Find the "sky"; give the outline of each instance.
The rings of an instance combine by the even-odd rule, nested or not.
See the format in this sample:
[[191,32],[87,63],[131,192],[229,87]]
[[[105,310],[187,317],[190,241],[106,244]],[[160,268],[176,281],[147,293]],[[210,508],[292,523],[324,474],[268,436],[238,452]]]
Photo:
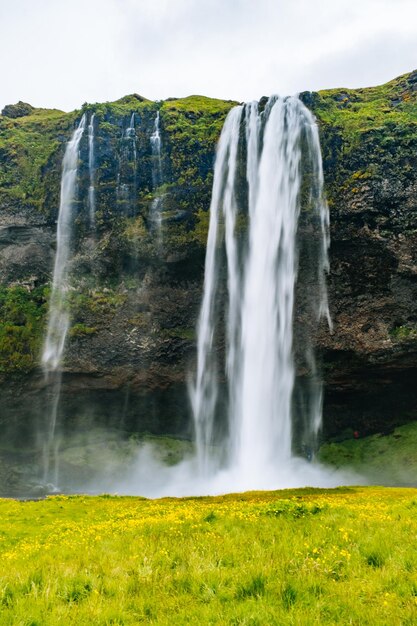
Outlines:
[[283,95],[302,91],[338,87],[357,87],[381,84],[401,74],[417,68],[417,0],[0,0],[0,56],[1,62],[0,107],[22,100],[38,107],[56,108],[68,111],[78,108],[85,102],[112,101],[132,92],[154,100],[198,94],[245,102],[275,93]]

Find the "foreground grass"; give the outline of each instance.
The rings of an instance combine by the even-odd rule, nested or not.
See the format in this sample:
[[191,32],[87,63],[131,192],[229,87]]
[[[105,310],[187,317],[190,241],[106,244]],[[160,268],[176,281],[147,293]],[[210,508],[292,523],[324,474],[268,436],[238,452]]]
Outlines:
[[252,493],[211,498],[169,499],[153,501],[138,498],[59,496],[36,502],[0,501],[0,537],[2,572],[0,576],[0,624],[28,626],[70,624],[84,625],[165,624],[246,624],[250,625],[287,624],[336,624],[409,625],[417,623],[417,490],[369,487]]

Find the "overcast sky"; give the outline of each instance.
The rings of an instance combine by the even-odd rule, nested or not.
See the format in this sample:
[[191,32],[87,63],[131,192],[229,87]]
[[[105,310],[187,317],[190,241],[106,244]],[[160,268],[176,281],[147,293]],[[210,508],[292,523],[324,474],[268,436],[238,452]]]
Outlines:
[[72,110],[87,102],[114,100],[124,95],[135,92],[152,99],[199,94],[241,101],[255,99],[274,93],[285,94],[331,87],[354,87],[375,85],[417,68],[417,0],[0,0],[0,57],[1,61],[0,106],[22,100],[37,106]]

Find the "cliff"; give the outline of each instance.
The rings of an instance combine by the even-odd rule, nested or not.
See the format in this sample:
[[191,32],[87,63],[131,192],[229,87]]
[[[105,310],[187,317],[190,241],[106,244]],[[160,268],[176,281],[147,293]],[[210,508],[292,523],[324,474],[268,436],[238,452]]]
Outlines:
[[[92,231],[88,223],[88,140],[85,134],[81,144],[75,244],[71,272],[72,325],[65,355],[61,412],[66,428],[72,429],[76,423],[98,423],[127,430],[188,434],[189,414],[186,392],[187,377],[195,357],[195,327],[202,290],[205,248],[215,146],[226,114],[235,103],[195,96],[154,103],[134,94],[113,103],[87,105],[72,113],[35,109],[23,103],[6,107],[0,117],[0,433],[11,443],[32,442],[33,426],[41,417],[47,393],[39,361],[54,256],[61,167],[65,144],[82,113],[95,114],[95,157],[96,229]],[[417,319],[417,71],[379,87],[354,90],[338,89],[300,95],[318,119],[331,221],[329,296],[334,332],[322,327],[316,341],[325,379],[324,437],[335,437],[353,429],[365,434],[416,419]],[[158,110],[160,115],[162,180],[154,181],[154,157],[149,143]],[[126,132],[133,112],[136,130],[136,155]],[[162,216],[160,232],[154,209],[156,200]]]

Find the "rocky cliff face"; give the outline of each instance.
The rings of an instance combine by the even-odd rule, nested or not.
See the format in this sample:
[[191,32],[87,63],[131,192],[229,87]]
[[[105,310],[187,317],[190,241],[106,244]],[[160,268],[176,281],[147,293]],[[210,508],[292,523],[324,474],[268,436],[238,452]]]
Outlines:
[[[75,245],[71,271],[72,326],[65,355],[61,412],[66,428],[93,421],[123,429],[186,434],[190,426],[186,394],[187,376],[195,356],[195,327],[202,290],[205,248],[215,146],[225,117],[233,103],[197,97],[153,103],[133,94],[114,103],[83,106],[89,120],[95,112],[96,228],[93,232],[88,225],[88,141],[86,133],[81,142]],[[348,429],[370,432],[416,418],[417,326],[417,71],[377,88],[301,94],[303,101],[313,110],[319,121],[331,222],[329,294],[334,332],[321,328],[317,341],[325,379],[325,436],[336,436]],[[41,420],[48,392],[38,365],[53,263],[61,165],[65,144],[82,112],[69,113],[33,109],[21,103],[6,108],[0,118],[0,429],[9,442],[32,442],[33,425]],[[155,182],[150,138],[159,109],[162,145],[162,181]],[[127,131],[133,112],[136,129],[136,160]],[[155,215],[156,200],[162,216],[160,233]]]
[[416,379],[417,320],[417,71],[381,87],[351,91],[326,92],[312,96],[312,105],[322,124],[322,145],[331,218],[331,272],[329,278],[329,292],[334,328],[333,335],[323,334],[320,338],[327,386],[325,411],[326,431],[334,435],[351,426],[363,434],[388,429],[400,421],[416,418],[416,396],[413,383]]

